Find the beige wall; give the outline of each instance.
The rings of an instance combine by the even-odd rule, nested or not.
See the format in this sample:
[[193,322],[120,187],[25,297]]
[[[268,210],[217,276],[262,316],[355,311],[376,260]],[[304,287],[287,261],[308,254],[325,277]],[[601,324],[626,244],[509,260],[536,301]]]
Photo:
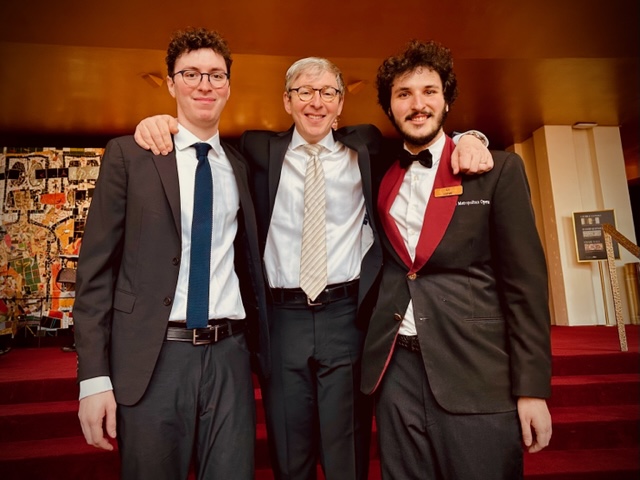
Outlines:
[[[532,190],[532,200],[537,217],[537,223],[547,257],[551,295],[552,322],[557,325],[615,325],[615,315],[605,262],[578,262],[573,227],[573,212],[612,209],[615,213],[617,230],[636,244],[622,148],[618,127],[597,127],[587,130],[577,130],[569,126],[544,126],[534,132],[530,139],[512,147],[524,160]],[[629,324],[629,313],[624,285],[623,264],[639,260],[620,247],[621,259],[616,262],[621,293],[623,317]]]

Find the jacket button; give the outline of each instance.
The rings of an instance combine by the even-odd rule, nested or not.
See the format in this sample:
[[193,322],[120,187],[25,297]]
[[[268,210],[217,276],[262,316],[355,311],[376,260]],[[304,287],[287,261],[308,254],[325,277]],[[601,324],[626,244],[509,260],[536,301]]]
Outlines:
[[175,258],[172,258],[172,264],[175,266],[179,265],[180,261],[181,260],[177,257],[173,257]]
[[407,275],[407,277],[408,279],[413,281],[414,280],[417,278],[417,274],[415,273],[411,273]]
[[166,307],[167,306],[171,305],[172,301],[172,298],[170,297],[165,297],[163,301],[163,303]]
[[394,320],[398,321],[402,321],[403,320],[403,316],[401,314],[397,313],[395,313],[394,316]]

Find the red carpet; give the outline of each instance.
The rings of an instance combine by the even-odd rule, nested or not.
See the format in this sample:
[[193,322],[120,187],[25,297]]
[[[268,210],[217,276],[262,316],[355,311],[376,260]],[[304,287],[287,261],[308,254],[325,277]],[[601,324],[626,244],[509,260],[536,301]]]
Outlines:
[[[554,431],[551,445],[543,452],[525,456],[525,475],[527,480],[638,480],[640,476],[640,359],[638,344],[638,326],[626,326],[629,352],[620,352],[616,327],[552,327],[553,373],[553,396],[549,403],[554,423]],[[57,347],[18,348],[0,357],[0,478],[6,480],[21,479],[114,480],[118,478],[118,456],[85,445],[77,419],[77,387],[75,383],[76,358],[74,354],[64,353]],[[256,460],[258,480],[269,480],[273,478],[269,469],[264,424],[259,423]],[[378,458],[373,454],[369,480],[380,479]],[[264,419],[260,403],[260,391],[256,390],[259,422]]]

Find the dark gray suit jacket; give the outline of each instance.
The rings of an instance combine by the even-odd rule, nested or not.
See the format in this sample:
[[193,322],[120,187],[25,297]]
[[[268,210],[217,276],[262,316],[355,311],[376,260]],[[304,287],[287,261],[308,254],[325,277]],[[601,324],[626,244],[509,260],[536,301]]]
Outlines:
[[[434,198],[434,194],[455,183],[448,164],[441,164],[426,215],[419,249],[422,259],[415,265],[407,265],[402,239],[390,221],[381,220],[384,226],[383,241],[385,256],[379,299],[371,320],[363,354],[362,390],[371,394],[379,386],[391,357],[402,318],[411,299],[414,304],[414,313],[424,366],[434,395],[442,407],[454,413],[482,413],[514,410],[516,397],[527,396],[546,398],[550,395],[551,365],[547,276],[545,259],[535,224],[522,160],[514,153],[492,152],[495,163],[493,170],[481,176],[457,177],[462,189],[461,195],[452,194]],[[386,215],[395,197],[392,187],[398,183],[385,178],[380,189],[380,216]]]
[[[134,405],[145,392],[161,350],[176,287],[181,257],[181,231],[180,198],[175,152],[165,156],[156,156],[138,146],[130,135],[111,140],[106,147],[83,238],[79,260],[74,317],[79,381],[99,376],[111,376],[117,403]],[[240,196],[239,226],[235,244],[235,261],[249,326],[248,343],[256,354],[264,375],[268,374],[269,346],[264,283],[258,246],[255,216],[248,183],[247,165],[235,150],[223,143],[223,147],[234,171]]]

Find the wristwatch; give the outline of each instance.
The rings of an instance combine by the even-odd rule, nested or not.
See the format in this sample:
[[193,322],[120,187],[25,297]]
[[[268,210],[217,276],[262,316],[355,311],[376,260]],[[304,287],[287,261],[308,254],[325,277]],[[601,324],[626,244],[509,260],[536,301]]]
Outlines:
[[471,130],[464,132],[460,133],[461,136],[467,135],[471,135],[473,136],[482,142],[485,147],[489,147],[489,141],[487,137],[481,132],[476,130]]
[[465,132],[460,133],[460,136],[465,135],[471,135],[475,137],[482,142],[482,143],[485,147],[489,147],[489,140],[485,134],[477,130],[468,130]]

